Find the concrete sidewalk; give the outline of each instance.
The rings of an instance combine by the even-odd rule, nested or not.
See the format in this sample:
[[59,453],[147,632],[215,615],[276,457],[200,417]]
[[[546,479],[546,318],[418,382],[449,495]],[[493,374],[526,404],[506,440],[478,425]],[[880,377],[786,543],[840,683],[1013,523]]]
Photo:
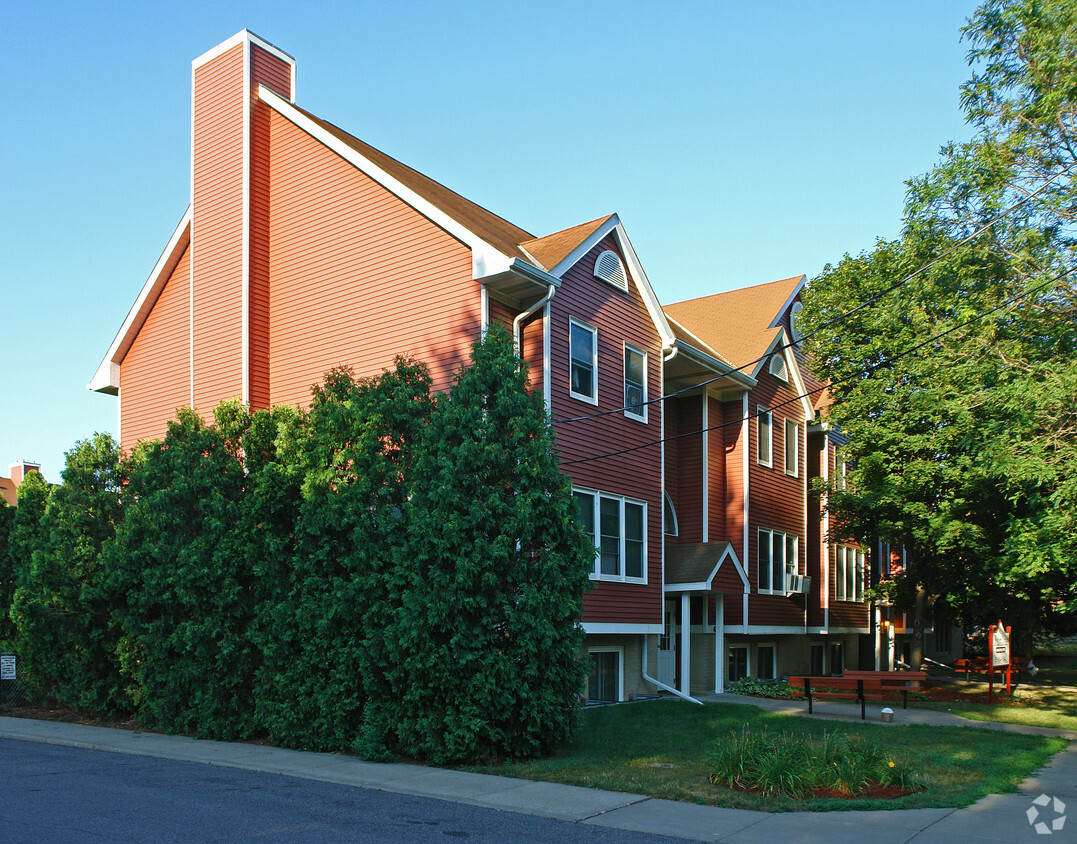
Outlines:
[[[1063,812],[1077,815],[1077,744],[1071,744],[1011,795],[992,795],[965,809],[928,809],[776,814],[709,807],[623,793],[403,764],[366,763],[353,757],[99,727],[0,716],[0,738],[204,763],[427,797],[595,825],[703,841],[741,842],[824,842],[828,844],[882,844],[902,842],[960,844],[967,842],[1076,841],[1077,816],[1069,827],[1050,831],[1059,837],[1043,840],[1028,819],[1028,809],[1037,809],[1035,821],[1050,824],[1058,818],[1054,797],[1066,804]],[[860,719],[858,706],[833,702],[819,716]],[[773,704],[789,704],[723,694],[723,702],[745,702],[771,709]],[[927,710],[911,710],[897,723],[918,723]],[[1049,797],[1045,806],[1032,803],[1043,794]],[[944,713],[932,713],[932,717],[955,718]],[[849,712],[829,709],[833,706],[850,708]]]

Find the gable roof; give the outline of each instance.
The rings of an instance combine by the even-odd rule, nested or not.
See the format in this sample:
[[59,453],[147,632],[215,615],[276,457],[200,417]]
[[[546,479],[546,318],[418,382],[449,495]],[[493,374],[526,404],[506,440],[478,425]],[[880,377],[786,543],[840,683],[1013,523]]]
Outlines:
[[684,301],[665,306],[666,313],[685,328],[738,367],[745,367],[745,373],[754,376],[781,330],[779,326],[780,319],[798,294],[806,281],[806,276],[800,275],[776,281]]
[[612,220],[615,215],[608,215],[588,222],[577,225],[549,235],[520,243],[520,247],[538,264],[547,270],[551,270],[562,262],[593,235],[600,227]]

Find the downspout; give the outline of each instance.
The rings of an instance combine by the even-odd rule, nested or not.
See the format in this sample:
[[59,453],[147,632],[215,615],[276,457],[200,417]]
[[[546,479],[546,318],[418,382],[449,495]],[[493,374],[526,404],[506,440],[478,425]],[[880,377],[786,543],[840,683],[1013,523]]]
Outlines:
[[647,635],[642,635],[642,662],[641,673],[642,679],[685,700],[703,706],[702,702],[679,690],[654,679],[647,674]]
[[554,296],[557,287],[551,284],[546,295],[525,311],[516,316],[513,321],[513,335],[516,351],[518,356],[522,357],[522,351],[521,328],[522,322],[550,302]]

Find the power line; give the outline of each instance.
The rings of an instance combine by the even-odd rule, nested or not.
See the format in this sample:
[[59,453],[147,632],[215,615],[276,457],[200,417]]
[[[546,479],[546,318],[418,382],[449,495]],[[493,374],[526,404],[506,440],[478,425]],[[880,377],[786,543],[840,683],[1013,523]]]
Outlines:
[[578,422],[623,412],[629,409],[644,407],[691,392],[726,378],[729,374],[746,370],[764,361],[776,353],[782,352],[809,339],[815,335],[885,297],[925,272],[983,233],[1028,202],[1072,168],[1065,167],[1027,195],[1003,210],[990,220],[931,260],[889,287],[870,297],[849,310],[828,320],[797,340],[785,343],[762,356],[707,380],[643,402],[579,416],[553,420],[554,424],[565,424]]
[[[868,369],[855,371],[844,377],[801,394],[766,409],[767,414],[772,411],[803,400],[831,386],[858,378],[870,377],[878,370],[954,332],[986,317],[1022,299],[1026,298],[1047,288],[1068,275],[1070,271],[1064,271],[1033,288],[1025,291],[1006,300],[992,308],[965,321],[957,324],[922,341],[905,350],[871,365]],[[560,466],[569,466],[618,456],[689,436],[696,436],[759,418],[759,412],[695,431],[673,435],[615,451],[568,461],[561,461]]]

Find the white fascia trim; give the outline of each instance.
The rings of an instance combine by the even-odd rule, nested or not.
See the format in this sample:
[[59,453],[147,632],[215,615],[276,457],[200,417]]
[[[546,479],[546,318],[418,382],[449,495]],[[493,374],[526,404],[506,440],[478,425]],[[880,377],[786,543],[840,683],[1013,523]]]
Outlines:
[[781,318],[791,306],[807,282],[806,275],[801,275],[799,282],[785,302],[774,317],[768,327],[773,328],[778,327]]
[[295,92],[294,87],[296,62],[295,58],[281,49],[245,28],[192,61],[192,68],[196,68],[207,63],[237,45],[243,43],[253,43],[291,66],[292,72],[292,96],[294,102]]
[[[798,365],[794,354],[783,354],[792,387],[799,397],[807,422],[814,421],[815,413]],[[757,376],[764,365],[778,348],[786,346],[789,342],[788,334],[783,327],[778,333],[769,346],[766,353],[757,364],[753,371],[753,377]],[[783,351],[788,352],[788,347]]]
[[661,634],[663,630],[663,624],[600,622],[582,622],[581,625],[586,633],[590,635],[609,634]]
[[691,345],[686,343],[682,340],[676,339],[673,344],[673,348],[677,349],[679,353],[719,375],[723,375],[736,382],[745,389],[750,389],[758,383],[756,379],[749,375],[735,369],[730,365]]
[[242,176],[241,241],[242,245],[241,266],[241,400],[244,405],[249,405],[250,397],[250,222],[251,208],[250,197],[251,175],[251,131],[252,105],[251,101],[252,65],[251,39],[247,37],[243,41],[244,46],[242,91],[243,101]]
[[[802,625],[749,625],[747,631],[747,635],[805,635],[807,629]],[[744,628],[740,625],[726,625],[726,629],[732,632],[740,633]]]
[[161,291],[165,281],[178,262],[183,250],[190,241],[191,206],[188,207],[136,299],[87,388],[96,391],[108,390],[119,387],[119,361],[126,352]]
[[666,319],[664,312],[620,221],[616,213],[612,215],[564,259],[549,271],[559,278],[580,260],[604,238],[612,232],[628,265],[627,269],[651,317],[653,324],[661,339],[663,350],[671,349],[676,339]]
[[807,627],[804,631],[807,635],[838,635],[867,634],[871,632],[871,627],[865,627],[861,628],[853,627],[829,628],[818,626]]
[[479,279],[516,268],[513,259],[479,237],[475,233],[417,194],[362,155],[323,129],[298,111],[292,104],[261,84],[258,93],[262,101],[409,205],[436,225],[471,249],[472,257],[473,278]]

